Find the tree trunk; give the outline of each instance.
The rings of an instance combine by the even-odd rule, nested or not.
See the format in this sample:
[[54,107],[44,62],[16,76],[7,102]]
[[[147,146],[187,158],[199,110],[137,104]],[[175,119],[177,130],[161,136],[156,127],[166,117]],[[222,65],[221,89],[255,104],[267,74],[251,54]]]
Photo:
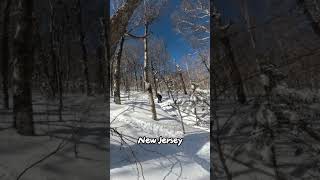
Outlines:
[[110,67],[110,84],[111,82],[110,87],[111,94],[113,94],[113,83],[112,85],[113,81],[113,78],[114,74],[113,74],[114,60],[112,59]]
[[58,71],[57,76],[58,84],[59,102],[59,120],[62,121],[63,102],[63,73],[62,62],[63,54],[62,56],[63,42],[63,24],[58,33],[59,37],[58,39],[59,49],[58,58],[59,56],[57,63],[57,69]]
[[144,91],[145,91],[145,88],[143,79],[143,75],[141,75],[140,78],[140,82],[141,90]]
[[70,89],[70,76],[72,71],[71,64],[72,60],[71,51],[71,43],[70,45],[71,38],[70,38],[67,43],[67,56],[66,61],[67,59],[66,68],[66,90],[69,91]]
[[33,10],[33,0],[19,0],[19,4],[17,16],[18,17],[15,37],[14,38],[14,52],[15,56],[14,61],[13,84],[13,107],[14,119],[16,127],[19,133],[23,135],[34,135],[33,115],[32,104],[32,92],[31,92],[33,64],[33,44],[32,42],[33,38],[32,34],[33,34],[32,16]]
[[113,81],[114,79],[114,102],[117,104],[121,104],[120,91],[121,78],[120,74],[121,66],[121,61],[122,53],[124,42],[125,40],[123,36],[121,39],[121,40],[118,52],[116,59],[114,73]]
[[153,77],[154,89],[155,94],[159,93],[158,92],[158,90],[156,78],[156,73],[155,75],[154,70],[153,61],[151,61],[152,76]]
[[[110,103],[110,88],[109,88],[111,80],[110,82],[110,65],[111,59],[110,40],[110,32],[111,32],[109,28],[110,26],[110,20],[109,5],[109,0],[106,0],[104,4],[104,31],[103,29],[104,37],[104,55],[105,67],[104,69],[106,70],[105,75],[105,84],[106,84],[108,88],[105,89],[104,97],[105,103],[109,105]],[[111,67],[112,69],[112,66]]]
[[3,32],[2,37],[3,35],[2,42],[2,75],[3,81],[2,79],[3,97],[4,107],[5,109],[9,109],[9,92],[8,88],[9,64],[10,57],[9,44],[9,30],[10,18],[10,14],[11,0],[7,0],[4,12],[3,23]]
[[100,85],[99,88],[99,92],[102,93],[106,87],[105,82],[105,73],[103,57],[103,48],[100,46],[99,46],[96,53],[98,61],[99,67],[98,73],[99,85]]
[[234,56],[231,45],[228,37],[225,37],[221,39],[223,45],[226,52],[226,53],[228,64],[231,70],[230,75],[233,82],[237,89],[237,94],[238,102],[242,104],[244,104],[246,101],[246,97],[244,89],[244,85],[242,79],[240,71],[237,64],[236,64]]
[[125,33],[127,29],[128,23],[135,10],[138,6],[142,0],[128,0],[125,4],[125,5],[120,8],[111,18],[111,24],[110,26],[111,30],[111,34],[110,43],[111,47],[110,56],[112,57],[115,52],[116,48],[116,44],[118,43],[121,38]]
[[[55,29],[56,31],[55,22],[55,1],[53,0],[53,2],[50,0],[51,9],[50,16],[50,46],[51,64],[51,68],[52,74],[48,73],[49,77],[48,75],[51,91],[50,96],[51,96],[55,97],[58,90],[58,81],[57,76],[58,78],[57,71],[57,59],[55,41]],[[49,66],[50,64],[50,63],[48,64]]]
[[138,80],[137,71],[136,64],[134,64],[134,70],[135,82],[136,86],[136,90],[137,92],[139,88],[139,84],[138,86],[139,83]]
[[151,106],[151,108],[152,116],[153,120],[157,120],[155,105],[153,97],[153,94],[152,87],[149,81],[149,65],[148,48],[148,36],[147,38],[149,27],[148,23],[145,23],[144,46],[144,74],[145,88],[148,93],[149,97],[149,102]]
[[[239,103],[244,104],[246,101],[246,97],[244,89],[244,85],[242,79],[240,71],[235,61],[234,53],[233,53],[229,38],[227,32],[227,31],[230,26],[231,25],[224,25],[222,24],[221,15],[215,11],[215,12],[212,13],[211,21],[214,22],[211,26],[214,26],[214,29],[212,30],[216,36],[216,40],[214,44],[212,44],[215,49],[214,54],[215,58],[219,58],[223,57],[219,54],[219,48],[222,48],[222,49],[225,53],[226,59],[223,63],[223,65],[226,69],[230,69],[230,77],[232,81],[232,85],[236,86],[236,92],[238,100]],[[222,47],[220,45],[221,42]]]
[[187,95],[186,87],[185,84],[182,73],[180,70],[178,73],[180,77],[182,85],[183,90],[185,95]]
[[91,94],[91,89],[89,77],[88,64],[88,59],[87,50],[85,44],[85,34],[83,30],[82,13],[82,7],[81,0],[79,0],[77,1],[78,5],[78,10],[79,8],[78,17],[78,22],[80,27],[79,28],[80,42],[82,53],[82,66],[84,78],[84,80],[86,88],[86,92],[87,96],[90,96]]

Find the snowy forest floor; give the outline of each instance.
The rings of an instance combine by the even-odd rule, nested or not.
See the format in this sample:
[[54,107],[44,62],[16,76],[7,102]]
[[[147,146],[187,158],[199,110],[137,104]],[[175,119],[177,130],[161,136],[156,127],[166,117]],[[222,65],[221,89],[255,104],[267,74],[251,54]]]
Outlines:
[[[0,180],[15,180],[27,167],[32,167],[22,175],[21,180],[59,180],[63,179],[74,180],[86,180],[90,179],[101,180],[107,179],[106,175],[108,170],[106,166],[107,156],[106,139],[107,128],[106,107],[102,97],[84,97],[81,95],[66,95],[64,98],[64,110],[62,113],[62,121],[59,121],[58,102],[54,101],[48,101],[40,96],[35,94],[33,101],[34,116],[36,136],[19,136],[12,127],[12,109],[8,111],[1,109],[0,114]],[[33,166],[37,161],[41,162]],[[42,161],[47,156],[52,155]]]
[[[128,94],[122,94],[122,104],[118,105],[111,102],[110,111],[111,127],[115,129],[122,134],[111,133],[110,151],[111,159],[111,179],[116,180],[128,180],[135,179],[156,180],[161,179],[173,180],[178,179],[205,180],[209,179],[210,175],[209,163],[210,155],[209,129],[189,125],[185,125],[186,134],[182,134],[182,129],[179,117],[174,115],[174,109],[170,108],[165,108],[169,101],[165,95],[162,103],[156,103],[156,108],[158,121],[152,120],[152,116],[148,102],[147,94],[135,92],[128,97]],[[175,144],[137,144],[138,138],[144,136],[157,139],[159,136],[172,138],[183,137],[183,142],[180,147]]]

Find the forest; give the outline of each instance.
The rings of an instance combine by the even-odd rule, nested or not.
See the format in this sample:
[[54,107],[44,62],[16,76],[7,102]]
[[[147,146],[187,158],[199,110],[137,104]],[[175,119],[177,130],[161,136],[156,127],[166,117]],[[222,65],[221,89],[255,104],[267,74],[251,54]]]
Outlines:
[[[217,179],[236,180],[320,180],[320,74],[318,70],[320,53],[320,2],[316,0],[231,0],[227,1],[221,0],[0,0],[0,7],[0,160],[0,179],[9,180],[77,179],[152,180],[188,179],[193,180]],[[140,142],[147,139],[171,139],[166,143],[161,144]]]

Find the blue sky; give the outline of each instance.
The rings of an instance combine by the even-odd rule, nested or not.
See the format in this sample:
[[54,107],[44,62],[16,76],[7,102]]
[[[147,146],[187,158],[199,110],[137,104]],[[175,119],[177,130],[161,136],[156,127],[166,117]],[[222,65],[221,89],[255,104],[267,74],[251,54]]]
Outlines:
[[[175,31],[172,23],[171,16],[174,11],[178,10],[178,9],[180,5],[180,0],[168,0],[168,4],[163,8],[162,9],[161,13],[158,19],[154,21],[150,28],[151,33],[152,31],[152,36],[157,38],[158,39],[163,39],[167,48],[167,49],[172,57],[173,58],[177,61],[178,61],[185,55],[192,52],[192,49],[186,40],[179,34]],[[144,30],[143,27],[141,27],[133,31],[133,34],[139,35],[143,35]]]
[[151,30],[154,36],[158,38],[162,38],[164,41],[171,56],[178,61],[182,58],[181,57],[187,54],[192,52],[192,50],[187,41],[180,35],[175,31],[173,26],[172,24],[171,15],[174,11],[178,9],[180,5],[180,0],[169,0],[168,2],[168,6],[163,9],[161,14],[158,20],[154,22],[155,23],[151,26]]

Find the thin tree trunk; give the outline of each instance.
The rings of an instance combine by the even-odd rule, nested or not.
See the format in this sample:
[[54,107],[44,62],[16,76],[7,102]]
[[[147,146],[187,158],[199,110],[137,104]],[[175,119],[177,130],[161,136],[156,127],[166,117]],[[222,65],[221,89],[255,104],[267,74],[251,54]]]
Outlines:
[[158,92],[157,82],[156,79],[156,74],[152,71],[154,71],[153,61],[151,61],[152,76],[153,77],[154,87],[154,91],[156,95]]
[[3,32],[2,37],[3,35],[2,42],[2,75],[3,81],[2,79],[3,97],[4,107],[5,109],[9,109],[9,94],[8,85],[9,79],[8,81],[9,73],[9,62],[10,58],[9,41],[9,32],[10,18],[10,14],[11,0],[7,0],[4,12],[3,23]]
[[135,10],[141,2],[143,0],[128,0],[125,4],[125,5],[120,8],[111,18],[111,24],[110,26],[111,30],[110,45],[112,46],[110,52],[110,56],[112,57],[115,52],[116,48],[116,44],[120,41],[121,37],[125,34],[127,29],[128,23]]
[[[110,19],[109,6],[106,4],[109,4],[109,2],[110,1],[106,0],[104,4],[104,33],[104,55],[105,67],[104,69],[106,70],[105,75],[105,79],[106,83],[104,84],[108,85],[108,87],[110,86],[110,82],[113,82],[111,81],[110,80],[110,71],[112,67],[112,65],[110,68],[111,56],[112,58],[110,47],[110,32],[111,32],[109,28],[110,26]],[[104,98],[105,101],[109,106],[110,102],[110,89],[108,88],[105,89]],[[112,85],[111,86],[112,88]]]
[[59,42],[59,56],[57,64],[58,75],[57,80],[58,80],[58,84],[59,102],[59,121],[62,121],[63,102],[63,78],[62,61],[62,52],[63,44],[62,46],[63,38],[63,24],[61,28],[58,28],[62,31],[59,31]]
[[140,78],[140,82],[141,90],[144,91],[145,91],[144,83],[143,79],[143,75],[141,75]]
[[256,67],[258,73],[259,72],[261,71],[260,63],[257,57],[256,50],[257,52],[256,47],[256,40],[255,36],[254,31],[252,28],[251,20],[250,19],[248,7],[247,0],[242,0],[242,7],[244,16],[247,26],[247,30],[250,36],[250,40],[253,50],[252,54],[253,53],[254,54],[257,68]]
[[[246,101],[246,97],[244,89],[244,84],[242,80],[241,74],[237,64],[236,64],[234,55],[227,32],[229,25],[224,25],[222,24],[221,15],[215,11],[214,10],[212,17],[213,25],[216,27],[211,31],[215,31],[213,32],[219,36],[216,36],[217,41],[213,45],[216,50],[213,54],[219,54],[220,42],[226,55],[226,61],[224,61],[223,65],[224,65],[226,69],[230,69],[230,74],[232,82],[232,84],[236,86],[236,92],[238,100],[239,103],[244,104]],[[220,54],[218,56],[221,58]]]
[[153,120],[157,120],[156,110],[155,107],[155,103],[154,103],[152,87],[149,81],[149,65],[148,48],[148,36],[147,38],[149,27],[148,23],[145,23],[144,46],[144,74],[145,88],[148,93],[149,97],[149,102],[151,106],[152,118]]
[[103,57],[103,51],[102,47],[98,47],[97,51],[96,53],[99,65],[98,75],[99,83],[100,84],[99,89],[100,93],[103,92],[106,87],[105,82],[105,73]]
[[136,64],[134,64],[134,70],[135,82],[136,86],[136,90],[137,92],[139,88],[138,81],[137,71]]
[[17,130],[19,134],[26,135],[34,135],[33,115],[32,104],[32,94],[31,90],[32,84],[33,58],[33,24],[32,20],[33,6],[33,0],[19,0],[19,4],[18,8],[19,10],[17,14],[18,19],[17,23],[16,32],[14,39],[14,52],[15,56],[14,60],[13,85],[13,105],[14,119]]
[[179,69],[178,73],[180,77],[182,85],[183,90],[185,95],[187,95],[187,93],[185,84],[182,73]]
[[120,91],[121,78],[120,74],[121,66],[121,60],[123,48],[124,43],[125,39],[126,38],[122,37],[121,40],[119,49],[117,55],[115,65],[113,81],[114,79],[114,102],[117,104],[121,104]]
[[65,91],[69,91],[70,90],[69,85],[70,87],[70,75],[72,71],[71,64],[72,60],[71,51],[70,40],[71,42],[70,38],[67,43],[67,56],[66,71],[66,88],[67,90]]
[[82,66],[83,72],[86,91],[87,96],[90,96],[91,94],[91,88],[89,76],[88,63],[88,56],[87,49],[85,43],[85,34],[83,30],[83,26],[82,11],[82,7],[81,0],[78,0],[77,2],[79,11],[78,14],[78,22],[80,27],[79,28],[80,42],[82,53]]
[[51,89],[51,94],[54,98],[56,95],[56,93],[58,89],[57,70],[57,59],[55,41],[55,29],[56,31],[55,22],[55,0],[50,0],[51,12],[50,13],[50,47],[51,63],[52,61],[51,68],[52,66],[51,72],[52,70],[52,75],[49,74],[50,85]]
[[222,43],[223,44],[225,48],[226,54],[228,60],[229,66],[231,69],[231,74],[230,72],[231,78],[235,84],[237,89],[237,94],[238,102],[242,104],[244,104],[246,101],[246,97],[244,89],[244,85],[242,79],[240,71],[237,64],[236,64],[234,56],[230,43],[229,38],[225,37],[221,39]]

